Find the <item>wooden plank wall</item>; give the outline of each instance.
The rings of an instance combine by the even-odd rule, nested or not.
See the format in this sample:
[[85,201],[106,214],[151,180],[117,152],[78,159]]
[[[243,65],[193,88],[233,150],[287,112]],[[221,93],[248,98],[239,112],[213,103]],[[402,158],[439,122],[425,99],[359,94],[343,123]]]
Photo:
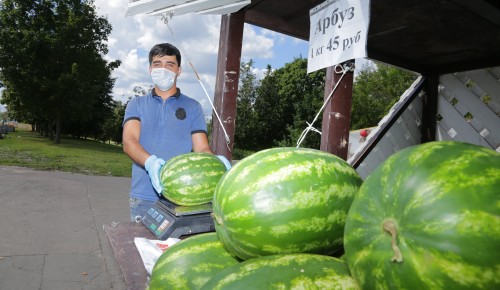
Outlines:
[[[449,74],[440,76],[436,140],[450,140],[470,143],[483,146],[500,152],[500,67]],[[404,148],[420,143],[421,136],[422,97],[425,92],[420,92],[420,94],[405,111],[393,126],[387,132],[362,163],[358,166],[357,171],[363,179],[382,162],[391,155]],[[361,148],[370,142],[370,137],[376,135],[372,133],[383,127],[390,116],[396,113],[392,110],[398,105],[396,104],[393,108],[380,122],[366,141],[348,161],[352,161]],[[401,97],[400,102],[404,101],[408,96],[409,88]]]
[[[419,144],[421,139],[421,122],[423,99],[424,93],[420,92],[410,105],[406,109],[382,138],[366,158],[356,169],[363,179],[382,162],[389,156],[398,151],[409,146]],[[357,151],[348,161],[349,164],[355,159],[364,146],[367,146],[377,134],[377,131],[384,127],[390,118],[397,113],[395,109],[402,103],[406,101],[411,95],[420,79],[419,77],[412,85],[401,97],[399,101],[393,106],[388,114],[379,122],[377,126],[366,139],[365,143],[360,146]]]
[[440,81],[438,111],[438,121],[437,140],[451,140],[477,144],[500,152],[500,68],[496,68],[486,69],[445,75],[441,76]]

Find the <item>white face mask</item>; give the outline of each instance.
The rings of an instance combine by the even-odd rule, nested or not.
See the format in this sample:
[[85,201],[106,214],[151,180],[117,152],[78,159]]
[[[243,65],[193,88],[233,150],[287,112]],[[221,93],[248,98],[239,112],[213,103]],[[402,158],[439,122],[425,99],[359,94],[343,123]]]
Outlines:
[[151,74],[152,80],[158,88],[162,91],[168,91],[173,85],[175,81],[177,74],[165,68],[154,68],[151,70]]

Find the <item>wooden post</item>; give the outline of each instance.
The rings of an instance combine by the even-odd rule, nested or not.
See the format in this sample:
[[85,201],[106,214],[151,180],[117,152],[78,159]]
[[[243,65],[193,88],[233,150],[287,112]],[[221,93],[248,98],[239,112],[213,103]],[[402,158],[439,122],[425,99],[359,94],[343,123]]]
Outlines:
[[214,102],[214,106],[222,121],[229,138],[230,143],[226,144],[226,138],[223,129],[214,112],[212,116],[211,148],[216,154],[223,155],[228,159],[232,160],[236,113],[236,106],[238,90],[242,44],[244,22],[245,16],[245,12],[238,12],[226,15],[223,15],[221,21],[218,60]]
[[[349,141],[350,119],[352,99],[353,77],[353,70],[348,71],[341,81],[342,72],[335,72],[335,66],[327,68],[326,74],[324,99],[326,100],[337,83],[340,82],[332,97],[326,106],[323,113],[321,143],[320,150],[328,152],[338,156],[347,161],[349,146]],[[354,60],[342,63],[341,65],[354,65]]]

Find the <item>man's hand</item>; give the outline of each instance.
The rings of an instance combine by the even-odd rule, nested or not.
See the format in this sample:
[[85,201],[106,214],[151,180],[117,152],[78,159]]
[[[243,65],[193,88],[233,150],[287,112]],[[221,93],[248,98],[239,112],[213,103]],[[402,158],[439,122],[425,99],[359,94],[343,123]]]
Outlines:
[[229,170],[232,166],[228,159],[225,156],[221,155],[216,155],[217,158],[222,161],[226,168],[226,170]]
[[160,177],[160,171],[165,162],[162,158],[158,158],[157,156],[153,155],[152,155],[146,160],[145,164],[145,168],[148,173],[149,176],[152,184],[159,196],[161,196],[162,189],[163,189],[159,179]]

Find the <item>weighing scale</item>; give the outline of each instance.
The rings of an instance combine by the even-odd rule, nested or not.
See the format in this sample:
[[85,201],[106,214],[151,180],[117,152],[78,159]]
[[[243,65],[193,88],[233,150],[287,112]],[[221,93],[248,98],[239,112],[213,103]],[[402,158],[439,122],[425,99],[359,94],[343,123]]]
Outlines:
[[141,221],[158,239],[163,240],[170,238],[179,238],[180,236],[215,231],[214,222],[211,215],[212,209],[211,203],[194,206],[181,206],[173,203],[162,197],[152,206],[142,218]]

